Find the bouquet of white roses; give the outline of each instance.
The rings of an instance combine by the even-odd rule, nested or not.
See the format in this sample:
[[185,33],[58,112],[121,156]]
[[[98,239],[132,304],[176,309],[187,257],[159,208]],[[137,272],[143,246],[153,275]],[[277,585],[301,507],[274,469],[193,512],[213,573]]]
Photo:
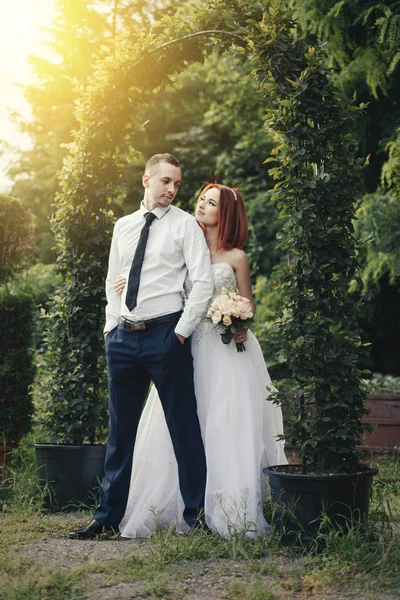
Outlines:
[[[208,311],[207,316],[212,322],[216,326],[223,330],[221,334],[221,339],[224,344],[229,344],[239,328],[247,325],[252,322],[253,314],[251,307],[250,300],[234,292],[229,292],[226,288],[222,288],[222,294],[214,299]],[[238,353],[244,351],[245,347],[243,343],[236,343]]]

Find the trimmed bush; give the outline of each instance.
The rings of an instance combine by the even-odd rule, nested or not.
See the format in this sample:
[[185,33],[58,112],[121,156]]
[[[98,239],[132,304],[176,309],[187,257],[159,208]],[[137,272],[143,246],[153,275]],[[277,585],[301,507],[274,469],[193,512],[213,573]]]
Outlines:
[[48,304],[50,299],[61,282],[61,277],[56,271],[54,265],[50,265],[37,263],[21,274],[13,281],[8,285],[8,289],[14,294],[18,295],[22,293],[26,294],[32,297],[36,306],[33,346],[37,348],[41,345],[46,321],[44,317],[48,309]]
[[30,430],[33,410],[33,406],[29,391],[29,387],[33,380],[34,370],[32,356],[32,341],[34,325],[35,307],[33,299],[25,294],[13,295],[3,288],[0,292],[0,386],[0,444],[17,443],[22,436]]

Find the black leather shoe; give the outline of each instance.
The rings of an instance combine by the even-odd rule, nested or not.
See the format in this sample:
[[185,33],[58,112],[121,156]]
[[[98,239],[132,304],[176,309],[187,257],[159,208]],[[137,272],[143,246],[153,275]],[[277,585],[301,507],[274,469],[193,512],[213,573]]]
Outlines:
[[83,540],[92,539],[99,535],[105,530],[114,529],[111,527],[107,527],[97,521],[93,519],[88,526],[69,533],[68,536],[69,539]]
[[204,517],[199,517],[191,527],[191,531],[207,533],[205,534],[211,534],[213,533],[211,529],[208,526],[206,522]]
[[175,530],[178,535],[188,535],[194,533],[198,533],[202,532],[208,534],[213,534],[212,530],[208,526],[205,521],[204,517],[200,517],[187,529],[182,529],[178,528]]

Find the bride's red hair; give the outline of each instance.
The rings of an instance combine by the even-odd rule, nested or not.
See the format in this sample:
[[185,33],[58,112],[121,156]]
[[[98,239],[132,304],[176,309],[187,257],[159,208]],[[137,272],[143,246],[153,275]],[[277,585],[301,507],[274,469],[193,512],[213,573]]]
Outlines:
[[230,188],[224,185],[216,183],[209,183],[202,189],[197,202],[198,203],[206,192],[212,188],[218,189],[220,193],[218,208],[219,208],[219,217],[217,231],[217,245],[216,249],[219,251],[226,250],[230,250],[234,248],[242,248],[246,241],[248,236],[248,221],[243,200],[239,191],[237,188]]

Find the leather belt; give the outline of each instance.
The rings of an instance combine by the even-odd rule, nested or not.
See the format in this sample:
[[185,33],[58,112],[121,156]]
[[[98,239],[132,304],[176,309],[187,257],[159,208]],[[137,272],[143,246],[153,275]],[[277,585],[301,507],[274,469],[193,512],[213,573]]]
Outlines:
[[148,320],[144,321],[138,321],[134,322],[124,317],[120,317],[119,321],[119,325],[123,327],[132,331],[137,331],[144,330],[164,325],[172,322],[177,321],[182,313],[182,311],[178,312]]

